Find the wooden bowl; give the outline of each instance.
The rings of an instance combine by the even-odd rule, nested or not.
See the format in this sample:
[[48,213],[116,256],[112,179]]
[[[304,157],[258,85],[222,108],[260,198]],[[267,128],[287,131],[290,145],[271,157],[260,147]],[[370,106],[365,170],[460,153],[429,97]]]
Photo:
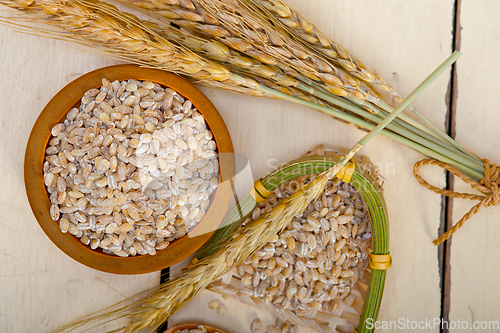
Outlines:
[[[196,329],[199,325],[203,324],[195,324],[191,323],[189,324],[183,324],[177,325],[168,329],[162,333],[173,333],[177,330],[181,330],[187,329],[191,330],[192,329]],[[205,325],[203,325],[206,329],[207,329],[208,333],[217,333],[215,332],[222,333],[226,333],[225,331]]]
[[[73,259],[92,268],[105,272],[121,274],[141,274],[160,270],[180,262],[195,252],[209,239],[222,220],[230,203],[232,190],[227,181],[234,176],[235,170],[233,148],[229,133],[222,118],[214,106],[203,93],[194,86],[177,75],[159,70],[143,68],[136,65],[119,65],[102,68],[88,73],[70,83],[56,94],[42,111],[34,125],[27,143],[24,166],[24,175],[26,191],[31,208],[40,226],[54,244]],[[88,246],[81,243],[79,239],[69,233],[63,234],[59,228],[59,223],[52,220],[49,213],[50,201],[43,179],[43,166],[46,147],[51,136],[51,127],[64,120],[67,112],[74,107],[78,107],[85,92],[92,88],[100,88],[104,77],[112,81],[133,79],[151,81],[172,89],[191,101],[198,110],[205,118],[207,125],[213,133],[219,155],[219,178],[220,184],[211,196],[211,202],[204,218],[194,229],[199,236],[191,238],[187,235],[174,241],[165,249],[157,252],[155,256],[145,255],[125,258],[107,254],[99,250],[93,250]]]

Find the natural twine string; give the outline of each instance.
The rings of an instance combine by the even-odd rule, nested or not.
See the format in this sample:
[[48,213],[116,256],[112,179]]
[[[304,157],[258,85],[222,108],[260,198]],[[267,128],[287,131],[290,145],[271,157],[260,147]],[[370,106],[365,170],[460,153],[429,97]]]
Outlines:
[[[460,198],[480,201],[474,206],[454,225],[447,231],[437,239],[432,242],[436,245],[438,245],[451,237],[468,220],[475,214],[479,212],[484,207],[500,205],[499,179],[500,173],[500,167],[495,164],[490,164],[489,159],[483,159],[485,169],[484,176],[480,181],[476,182],[453,167],[445,163],[432,159],[425,159],[416,163],[414,167],[414,175],[421,185],[439,194],[454,198]],[[474,188],[480,191],[484,195],[478,195],[458,192],[441,189],[431,185],[420,176],[420,168],[425,165],[436,165],[452,173]]]

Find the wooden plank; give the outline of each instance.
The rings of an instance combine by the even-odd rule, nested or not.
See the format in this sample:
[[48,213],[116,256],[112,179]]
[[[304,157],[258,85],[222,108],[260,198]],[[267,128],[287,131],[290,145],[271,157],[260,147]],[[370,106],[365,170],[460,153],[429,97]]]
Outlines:
[[[72,260],[51,243],[38,225],[30,209],[24,189],[23,172],[24,151],[31,128],[42,109],[55,93],[72,80],[86,72],[117,62],[95,54],[78,51],[73,44],[16,33],[11,29],[0,25],[0,71],[2,78],[0,85],[0,100],[2,104],[0,116],[0,182],[2,190],[0,194],[0,208],[2,212],[0,242],[0,332],[50,331],[81,316],[102,309],[159,283],[159,273],[136,276],[122,276],[95,271]],[[95,332],[110,330],[113,326],[109,325]]]
[[[498,132],[496,124],[500,121],[500,116],[497,111],[500,98],[498,94],[500,67],[496,55],[499,51],[500,28],[497,15],[500,10],[500,3],[493,1],[461,1],[461,51],[465,54],[457,64],[458,88],[458,95],[456,115],[456,139],[482,158],[487,158],[494,162],[499,162],[498,145]],[[498,223],[499,211],[495,208],[484,209],[470,220],[452,237],[451,254],[451,300],[450,321],[461,320],[468,324],[470,332],[479,330],[471,329],[474,321],[493,321],[492,326],[486,322],[480,332],[496,332],[500,330],[498,304],[500,293],[497,287],[499,267],[498,255],[500,248],[498,237],[500,230]],[[454,199],[452,222],[457,222],[476,202]],[[470,192],[469,188],[458,179],[455,183],[455,190]]]
[[[421,1],[417,2],[399,1],[350,1],[304,0],[295,2],[308,17],[365,63],[366,67],[377,69],[385,79],[403,94],[407,94],[451,52],[453,1]],[[437,249],[431,242],[436,236],[440,221],[441,199],[431,194],[414,180],[412,173],[413,164],[422,156],[383,137],[378,137],[360,152],[380,165],[387,180],[385,195],[389,206],[390,222],[390,248],[394,263],[388,274],[379,320],[396,321],[400,318],[418,321],[440,317],[440,278],[438,264]],[[206,93],[222,114],[229,128],[237,152],[244,154],[249,158],[255,178],[262,177],[277,166],[296,158],[319,143],[348,148],[363,134],[351,126],[340,123],[317,112],[281,101],[263,100],[206,89]],[[267,326],[274,321],[262,311],[247,308],[231,300],[224,301],[230,312],[223,318],[208,308],[208,302],[217,297],[207,292],[197,297],[170,320],[169,325],[196,320],[209,324],[217,325],[231,332],[246,331],[254,317],[262,318]],[[443,129],[447,108],[445,99],[450,73],[446,73],[416,101],[415,105]],[[425,174],[437,184],[445,186],[444,173],[439,170],[426,170]],[[385,330],[382,332],[398,332],[397,328]]]

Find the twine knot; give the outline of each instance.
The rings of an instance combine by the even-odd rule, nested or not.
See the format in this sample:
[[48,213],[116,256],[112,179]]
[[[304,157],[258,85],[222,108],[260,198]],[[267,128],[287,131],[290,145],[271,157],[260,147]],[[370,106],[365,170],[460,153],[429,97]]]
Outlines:
[[[483,178],[477,182],[462,173],[450,165],[433,159],[425,159],[416,163],[414,167],[414,175],[420,184],[432,191],[439,194],[454,198],[470,199],[480,201],[475,205],[454,225],[447,231],[437,239],[433,241],[434,245],[438,245],[448,239],[468,220],[475,214],[479,212],[483,207],[496,206],[500,204],[499,180],[500,172],[500,167],[495,164],[491,164],[488,159],[483,159],[485,169]],[[430,184],[421,177],[420,172],[420,168],[425,165],[436,165],[452,173],[474,188],[481,192],[482,196],[468,193],[462,193],[438,188]]]
[[[488,195],[491,199],[490,205],[496,206],[500,204],[500,196],[498,183],[500,174],[500,167],[495,164],[490,164],[489,160],[485,159],[483,160],[485,167],[484,178],[478,183],[482,184],[486,187],[490,189],[490,194]],[[483,192],[486,195],[488,194]]]

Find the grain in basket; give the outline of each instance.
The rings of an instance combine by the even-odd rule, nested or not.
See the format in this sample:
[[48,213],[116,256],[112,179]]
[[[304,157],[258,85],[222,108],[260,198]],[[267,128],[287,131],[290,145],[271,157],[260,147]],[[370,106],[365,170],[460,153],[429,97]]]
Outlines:
[[[269,311],[282,320],[292,324],[307,326],[323,332],[329,332],[324,322],[347,313],[359,317],[364,299],[364,294],[356,283],[361,280],[365,281],[369,276],[367,272],[371,242],[371,224],[369,210],[357,189],[352,185],[336,178],[327,183],[324,191],[317,201],[309,204],[302,215],[294,218],[284,231],[274,237],[246,261],[210,285],[208,289],[226,296],[231,296],[243,302]],[[256,207],[244,223],[250,223],[280,204],[280,201],[292,195],[297,189],[313,180],[315,175],[311,174],[295,178],[277,187],[266,201]],[[357,162],[382,185],[384,181],[366,157]],[[325,154],[324,148],[320,146],[316,149],[318,154]],[[251,327],[262,326],[256,321]]]

